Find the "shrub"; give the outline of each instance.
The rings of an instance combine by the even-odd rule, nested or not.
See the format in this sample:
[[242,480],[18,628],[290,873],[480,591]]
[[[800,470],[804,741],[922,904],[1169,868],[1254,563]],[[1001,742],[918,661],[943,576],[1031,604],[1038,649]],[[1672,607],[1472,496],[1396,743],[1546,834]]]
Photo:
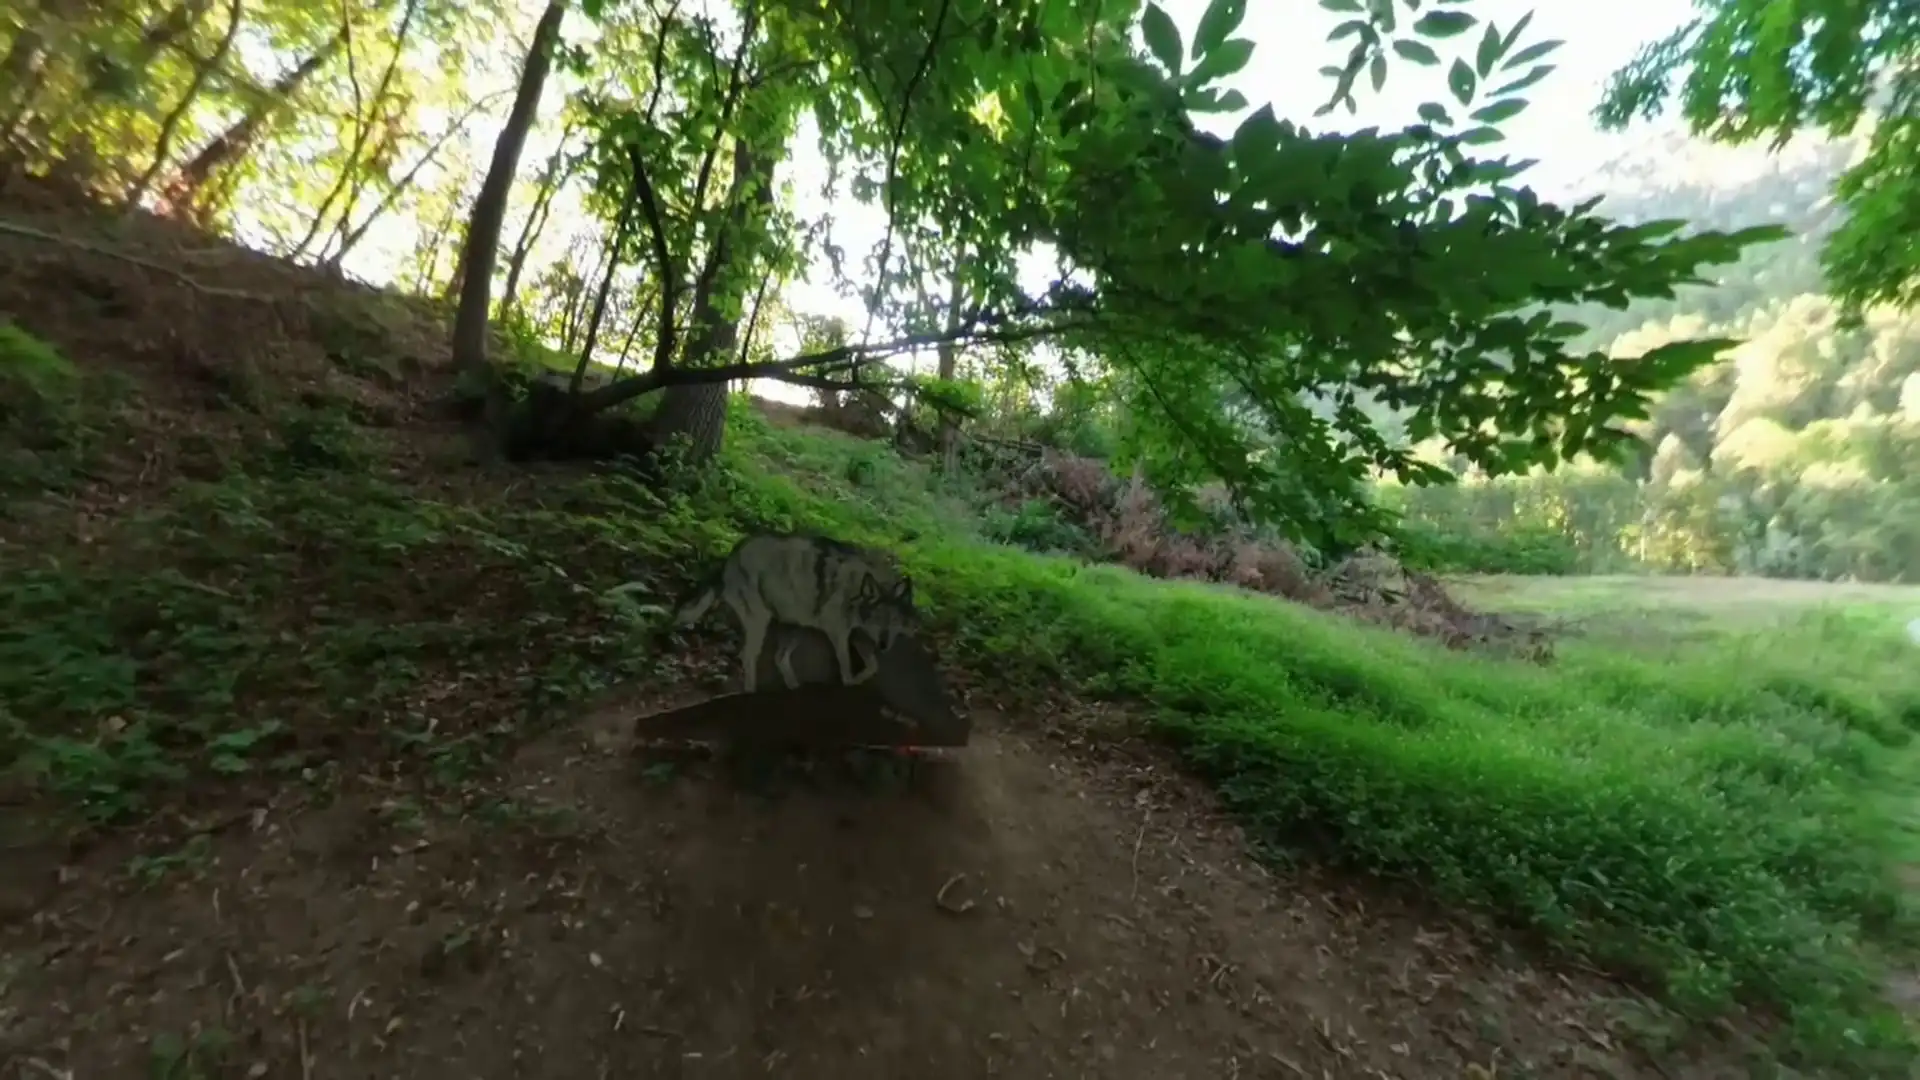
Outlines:
[[1396,551],[1404,566],[1433,573],[1460,573],[1562,576],[1583,571],[1581,551],[1567,535],[1549,527],[1522,523],[1503,531],[1444,532],[1427,523],[1410,521],[1403,524],[1396,539]]
[[1039,499],[1027,499],[1011,509],[995,508],[988,511],[982,523],[983,532],[989,539],[1043,553],[1057,553],[1091,558],[1097,554],[1097,545],[1084,529],[1065,520],[1055,504]]

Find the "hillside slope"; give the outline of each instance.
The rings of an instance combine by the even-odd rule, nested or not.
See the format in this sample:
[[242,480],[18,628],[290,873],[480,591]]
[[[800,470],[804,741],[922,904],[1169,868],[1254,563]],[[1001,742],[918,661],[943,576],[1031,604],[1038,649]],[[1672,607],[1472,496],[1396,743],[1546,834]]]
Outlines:
[[[1896,905],[1870,812],[1839,805],[1882,771],[1849,726],[1892,739],[1920,717],[1920,700],[1861,690],[1801,723],[1802,750],[1745,726],[1827,686],[1788,666],[1772,691],[1731,686],[1593,656],[1563,675],[1450,653],[1263,599],[1039,559],[969,540],[965,510],[880,446],[768,424],[739,404],[730,468],[661,495],[621,472],[474,465],[444,408],[443,330],[430,310],[144,220],[122,227],[49,205],[8,205],[0,242],[6,420],[0,542],[0,704],[15,770],[0,891],[0,1071],[79,1076],[868,1076],[1752,1076],[1753,1024],[1681,1036],[1667,1011],[1582,964],[1546,965],[1395,887],[1246,854],[1284,847],[1413,882],[1646,977],[1688,963],[1761,1001],[1798,979],[1836,1000],[1859,989],[1846,956],[1779,951],[1794,934],[1879,932]],[[596,742],[584,703],[618,685],[645,699],[695,688],[725,655],[652,656],[634,645],[652,615],[613,586],[639,581],[656,601],[743,526],[805,524],[868,540],[937,537],[907,552],[978,726],[963,758],[879,787],[827,769],[762,777],[753,795],[717,763],[625,760]],[[1672,743],[1597,763],[1591,747],[1669,730],[1646,706],[1655,690],[1701,713]],[[1900,1067],[1898,1037],[1848,1028],[1861,1070]],[[1653,873],[1683,857],[1692,887],[1662,896]],[[1241,831],[1163,746],[1216,782]]]

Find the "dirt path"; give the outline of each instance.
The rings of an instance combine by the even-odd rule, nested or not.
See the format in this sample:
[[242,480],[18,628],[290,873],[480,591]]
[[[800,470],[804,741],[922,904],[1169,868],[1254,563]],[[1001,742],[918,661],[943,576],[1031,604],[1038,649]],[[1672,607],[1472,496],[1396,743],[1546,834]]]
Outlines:
[[[252,808],[145,885],[127,874],[124,851],[82,857],[41,915],[6,924],[0,1076],[584,1077],[1103,1078],[1641,1076],[1604,1026],[1599,987],[1480,956],[1455,932],[1402,906],[1306,877],[1279,879],[1248,863],[1239,836],[1150,754],[1090,760],[1053,738],[1020,736],[988,717],[961,762],[933,767],[905,791],[800,788],[764,798],[694,775],[667,777],[593,751],[576,735],[530,748],[510,768],[499,799],[457,819],[368,788],[317,806],[296,795]],[[180,1048],[160,1070],[148,1060],[156,1035]]]

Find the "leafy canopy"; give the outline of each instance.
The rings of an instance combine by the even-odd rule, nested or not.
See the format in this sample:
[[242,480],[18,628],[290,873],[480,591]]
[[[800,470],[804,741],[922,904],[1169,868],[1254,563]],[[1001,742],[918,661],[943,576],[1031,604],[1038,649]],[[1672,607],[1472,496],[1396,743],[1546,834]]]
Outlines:
[[1703,13],[1669,36],[1647,45],[1631,64],[1615,74],[1596,115],[1602,124],[1616,129],[1663,112],[1678,92],[1678,111],[1693,132],[1734,144],[1768,136],[1777,147],[1807,128],[1845,136],[1865,121],[1871,128],[1865,155],[1840,179],[1836,193],[1849,213],[1822,252],[1830,289],[1853,315],[1879,301],[1908,307],[1920,302],[1920,147],[1920,17],[1909,0],[1802,0],[1791,4],[1757,0],[1709,0],[1698,5]]
[[[818,352],[758,364],[662,347],[655,367],[600,395],[605,402],[689,381],[765,376],[836,390],[899,385],[885,358],[944,339],[993,345],[1004,362],[1025,362],[1038,345],[1121,395],[1130,419],[1122,452],[1173,493],[1205,480],[1225,480],[1244,510],[1320,545],[1356,544],[1387,524],[1364,492],[1374,469],[1420,483],[1450,479],[1381,433],[1363,395],[1401,412],[1411,442],[1439,438],[1494,475],[1621,449],[1653,396],[1726,348],[1726,340],[1669,343],[1628,361],[1569,348],[1581,326],[1554,318],[1546,306],[1664,296],[1777,229],[1676,237],[1679,221],[1623,227],[1591,214],[1594,203],[1556,207],[1519,182],[1530,163],[1495,154],[1502,124],[1523,111],[1558,42],[1523,42],[1528,20],[1500,28],[1455,5],[1322,0],[1355,16],[1331,33],[1347,50],[1322,113],[1353,104],[1360,79],[1379,89],[1399,64],[1435,73],[1445,93],[1402,130],[1321,133],[1259,107],[1225,140],[1197,131],[1193,114],[1245,110],[1247,101],[1218,84],[1252,62],[1254,44],[1237,35],[1247,0],[1213,0],[1188,42],[1159,5],[1057,0],[1011,8],[985,0],[870,0],[784,5],[740,0],[732,44],[673,5],[647,9],[655,46],[651,77],[674,105],[660,109],[657,88],[599,101],[605,204],[624,237],[637,199],[657,238],[634,249],[666,283],[705,263],[735,316],[751,282],[818,251],[901,337],[876,341],[870,332]],[[831,223],[785,220],[762,205],[742,216],[740,196],[715,201],[715,148],[722,140],[781,156],[803,113],[810,113],[838,182],[889,212],[886,239],[856,268],[833,243]],[[1024,286],[1017,266],[1035,254],[1051,254],[1054,268],[1044,288]],[[662,339],[676,317],[662,301]]]

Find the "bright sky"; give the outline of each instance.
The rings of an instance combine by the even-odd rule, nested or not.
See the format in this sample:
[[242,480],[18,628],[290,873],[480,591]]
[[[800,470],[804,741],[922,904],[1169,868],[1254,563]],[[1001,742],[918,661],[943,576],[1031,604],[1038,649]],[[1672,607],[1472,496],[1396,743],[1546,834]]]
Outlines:
[[[1567,42],[1551,59],[1558,69],[1528,91],[1532,107],[1503,126],[1509,135],[1504,152],[1542,162],[1523,179],[1550,197],[1590,193],[1582,179],[1655,129],[1639,125],[1624,135],[1604,135],[1594,130],[1589,114],[1609,74],[1631,59],[1641,44],[1665,35],[1689,16],[1688,0],[1616,0],[1602,8],[1540,0],[1474,0],[1457,8],[1506,29],[1532,9],[1536,14],[1521,45],[1552,38]],[[1356,91],[1361,110],[1351,116],[1342,109],[1316,120],[1311,113],[1326,99],[1331,84],[1317,69],[1344,60],[1344,44],[1328,44],[1326,34],[1349,15],[1326,11],[1311,0],[1253,1],[1238,34],[1257,43],[1253,62],[1222,84],[1244,94],[1253,109],[1271,101],[1277,114],[1318,129],[1405,126],[1423,100],[1450,102],[1443,70],[1396,60],[1384,90],[1376,94],[1363,76]],[[796,310],[841,316],[857,327],[864,325],[864,309],[857,299],[837,294],[823,265],[806,280],[789,284],[787,302]],[[883,209],[843,200],[833,206],[836,239],[853,260],[881,242],[886,225]],[[810,218],[829,208],[817,194],[826,174],[818,149],[801,139],[780,178],[791,183],[801,212]],[[370,240],[348,262],[348,270],[371,281],[389,281],[395,261],[414,241],[409,227]],[[1165,6],[1188,42],[1208,0],[1166,0]],[[579,222],[558,206],[544,242],[553,256]],[[497,129],[498,119],[473,126],[474,151],[468,160],[487,161]],[[1477,29],[1441,45],[1443,60],[1471,51],[1480,34]],[[528,144],[521,171],[532,173],[550,146],[536,138]],[[1203,116],[1203,127],[1224,134],[1238,124],[1240,115]],[[794,387],[755,387],[756,391],[783,398],[801,396]],[[543,113],[556,111],[559,95],[551,87]],[[516,206],[509,211],[509,234],[526,208]]]

